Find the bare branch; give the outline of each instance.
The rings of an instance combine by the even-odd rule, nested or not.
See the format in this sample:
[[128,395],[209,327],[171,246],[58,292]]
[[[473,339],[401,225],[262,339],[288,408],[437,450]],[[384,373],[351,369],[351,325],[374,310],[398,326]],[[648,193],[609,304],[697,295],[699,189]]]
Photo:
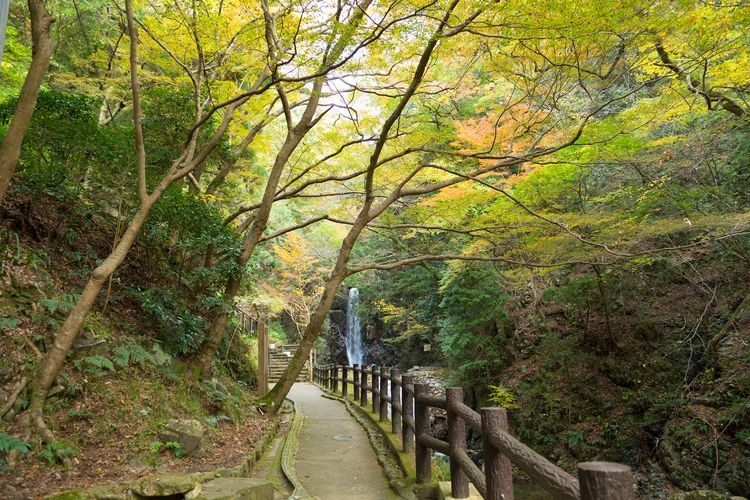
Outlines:
[[136,155],[136,163],[138,174],[138,193],[141,204],[145,203],[148,196],[146,181],[146,162],[144,142],[142,128],[142,112],[140,96],[140,84],[138,76],[138,58],[137,54],[138,44],[138,33],[133,13],[132,0],[126,0],[126,12],[128,28],[130,40],[130,67],[133,107],[133,115]]
[[681,78],[685,79],[688,90],[704,99],[709,110],[712,110],[714,104],[720,105],[723,109],[740,118],[744,118],[748,115],[748,111],[744,109],[736,102],[724,94],[712,89],[705,89],[705,74],[702,79],[703,83],[700,88],[695,85],[693,76],[686,70],[673,61],[663,45],[663,41],[660,39],[656,41],[655,46],[657,53],[664,66]]

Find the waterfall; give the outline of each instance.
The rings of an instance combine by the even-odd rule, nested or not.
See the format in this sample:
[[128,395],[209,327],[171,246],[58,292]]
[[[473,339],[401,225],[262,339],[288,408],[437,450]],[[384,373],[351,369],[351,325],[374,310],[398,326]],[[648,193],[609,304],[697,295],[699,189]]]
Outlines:
[[359,301],[359,290],[356,288],[350,288],[349,291],[347,309],[347,321],[344,341],[347,353],[347,357],[350,365],[357,364],[361,366],[363,361],[363,346],[360,323],[357,312]]

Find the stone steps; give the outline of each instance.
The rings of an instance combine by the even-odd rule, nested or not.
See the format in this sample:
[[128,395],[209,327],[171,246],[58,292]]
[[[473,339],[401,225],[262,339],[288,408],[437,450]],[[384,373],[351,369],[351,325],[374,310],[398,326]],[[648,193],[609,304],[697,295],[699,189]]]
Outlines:
[[[273,383],[279,380],[279,379],[286,369],[290,360],[291,360],[294,353],[290,351],[288,356],[285,352],[277,351],[271,351],[269,354],[270,361],[269,366],[269,382]],[[306,366],[297,377],[296,382],[308,382],[308,371]]]

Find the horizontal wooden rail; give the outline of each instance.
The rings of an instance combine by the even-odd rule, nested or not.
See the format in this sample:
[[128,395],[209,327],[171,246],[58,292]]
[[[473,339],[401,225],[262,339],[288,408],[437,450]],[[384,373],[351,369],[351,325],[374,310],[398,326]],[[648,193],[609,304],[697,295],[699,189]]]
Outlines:
[[416,398],[417,405],[418,404],[431,407],[439,408],[444,410],[448,409],[446,400],[436,397],[425,395],[421,395]]
[[[451,493],[453,498],[467,498],[469,494],[468,482],[472,483],[484,498],[495,500],[513,500],[513,492],[511,463],[526,473],[531,480],[559,499],[603,500],[636,500],[631,470],[624,465],[601,462],[580,463],[577,468],[578,478],[568,473],[515,438],[508,431],[506,410],[501,408],[483,408],[479,413],[463,402],[463,390],[459,388],[447,388],[443,398],[433,395],[429,386],[417,383],[413,375],[400,373],[397,368],[327,365],[316,365],[313,370],[315,383],[347,397],[349,384],[354,388],[353,400],[366,408],[369,392],[373,411],[383,421],[387,420],[389,410],[393,434],[401,434],[404,452],[415,452],[417,483],[431,482],[431,449],[449,457],[451,470]],[[466,450],[466,425],[482,437],[485,473],[472,461]],[[435,438],[430,429],[430,408],[438,408],[446,411],[448,416],[448,442]]]
[[426,433],[418,434],[415,440],[419,443],[433,450],[437,451],[446,455],[450,455],[449,444]]
[[471,459],[466,451],[462,450],[457,450],[455,454],[455,459],[463,470],[468,476],[483,498],[487,496],[487,492],[485,476],[481,470]]

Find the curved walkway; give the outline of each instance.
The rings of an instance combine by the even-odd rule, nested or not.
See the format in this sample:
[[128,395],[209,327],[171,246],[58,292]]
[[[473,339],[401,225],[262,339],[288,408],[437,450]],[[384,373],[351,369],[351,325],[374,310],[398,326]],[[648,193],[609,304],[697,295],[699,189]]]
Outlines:
[[364,430],[355,422],[341,403],[323,398],[321,390],[309,383],[295,383],[288,397],[296,402],[304,417],[303,427],[299,435],[299,446],[296,456],[296,470],[298,478],[310,494],[324,500],[352,499],[371,500],[385,500],[398,498],[390,488]]

